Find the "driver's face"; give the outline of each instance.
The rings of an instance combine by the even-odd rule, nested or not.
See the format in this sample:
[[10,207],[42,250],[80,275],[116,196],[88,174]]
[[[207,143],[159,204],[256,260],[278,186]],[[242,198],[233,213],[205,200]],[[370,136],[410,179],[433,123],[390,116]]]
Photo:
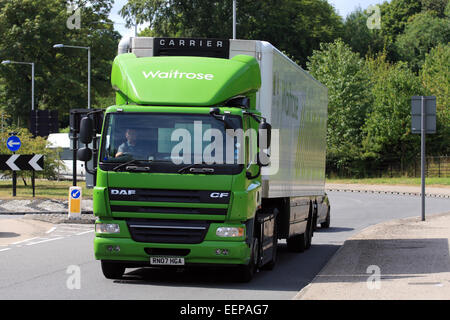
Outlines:
[[129,143],[131,144],[135,144],[137,139],[137,134],[136,130],[127,130],[126,134],[126,138]]

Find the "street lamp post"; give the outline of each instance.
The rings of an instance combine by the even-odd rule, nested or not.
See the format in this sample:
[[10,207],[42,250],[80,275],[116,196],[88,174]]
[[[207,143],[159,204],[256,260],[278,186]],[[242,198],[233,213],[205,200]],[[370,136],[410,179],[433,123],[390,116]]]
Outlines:
[[84,49],[88,51],[88,109],[92,108],[91,107],[91,93],[90,95],[91,87],[91,54],[90,47],[75,46],[69,45],[60,44],[56,44],[52,47],[55,48],[69,48]]
[[[52,47],[55,48],[67,48],[84,49],[88,51],[88,109],[92,108],[91,107],[91,97],[90,93],[91,81],[91,56],[90,47],[76,46],[60,44],[56,44]],[[73,186],[77,186],[77,158],[78,138],[75,132],[74,132],[72,137],[73,141]]]
[[30,62],[20,62],[8,60],[4,60],[4,61],[0,62],[5,65],[8,64],[20,64],[31,65],[32,67],[32,84],[31,101],[32,111],[34,111],[34,88],[35,68],[35,64]]

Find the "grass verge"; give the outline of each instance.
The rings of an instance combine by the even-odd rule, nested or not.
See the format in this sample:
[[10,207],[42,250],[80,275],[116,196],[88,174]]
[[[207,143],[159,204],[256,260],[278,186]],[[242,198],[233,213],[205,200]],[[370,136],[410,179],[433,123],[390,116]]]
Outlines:
[[[53,181],[42,179],[36,179],[35,188],[35,199],[47,199],[68,200],[69,189],[72,185],[72,181]],[[21,178],[17,179],[16,197],[12,197],[12,180],[6,180],[0,181],[0,199],[33,199],[32,194],[32,188],[30,179],[26,179],[27,187]],[[82,186],[82,198],[87,199],[92,198],[92,189],[87,189],[84,181],[78,181],[77,186]]]

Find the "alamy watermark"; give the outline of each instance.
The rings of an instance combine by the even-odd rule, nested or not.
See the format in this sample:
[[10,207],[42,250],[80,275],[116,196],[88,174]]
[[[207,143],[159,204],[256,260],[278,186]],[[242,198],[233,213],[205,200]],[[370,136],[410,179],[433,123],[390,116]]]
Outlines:
[[66,281],[66,287],[70,290],[80,290],[81,288],[81,269],[79,266],[75,265],[70,265],[66,270],[66,274],[70,274]]
[[367,9],[367,14],[368,12],[369,16],[367,20],[367,27],[371,30],[377,29],[381,29],[381,9],[379,5],[370,5]]
[[381,289],[381,270],[379,266],[375,265],[371,265],[367,267],[366,272],[367,274],[371,274],[368,278],[366,282],[367,288],[370,290],[377,290]]
[[209,165],[236,164],[259,164],[263,166],[263,175],[276,175],[279,169],[279,130],[275,129],[270,131],[270,139],[271,141],[269,149],[269,134],[268,130],[262,129],[261,130],[249,129],[245,131],[241,129],[225,129],[225,138],[222,130],[211,128],[203,131],[202,121],[194,121],[193,131],[182,128],[178,128],[171,133],[171,141],[175,144],[171,150],[170,160],[176,165],[187,164],[205,164]]
[[76,8],[74,4],[69,4],[67,7],[67,14],[71,14],[67,20],[66,23],[67,28],[71,30],[77,29],[77,30],[81,29],[81,8]]

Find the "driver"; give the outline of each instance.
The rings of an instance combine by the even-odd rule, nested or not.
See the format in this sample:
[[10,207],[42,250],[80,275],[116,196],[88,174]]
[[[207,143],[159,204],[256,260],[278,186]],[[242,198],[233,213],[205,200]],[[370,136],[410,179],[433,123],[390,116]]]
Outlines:
[[135,159],[142,159],[140,160],[146,159],[144,150],[140,147],[137,141],[137,130],[135,129],[127,129],[125,135],[127,141],[123,143],[118,147],[118,151],[115,156],[116,158],[120,157],[124,155],[130,155]]

